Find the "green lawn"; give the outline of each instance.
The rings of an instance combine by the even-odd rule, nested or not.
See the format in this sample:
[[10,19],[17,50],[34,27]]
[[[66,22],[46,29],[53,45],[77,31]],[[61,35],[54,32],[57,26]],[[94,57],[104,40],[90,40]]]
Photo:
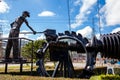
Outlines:
[[[31,69],[30,71],[31,67],[28,65],[24,65],[23,68],[23,72],[22,73],[18,72],[20,71],[19,68],[21,66],[8,66],[8,72],[6,75],[4,72],[5,67],[4,69],[4,67],[0,67],[0,80],[89,80],[87,79],[73,78],[67,78],[59,77],[55,78],[49,77],[41,77],[37,74],[36,70],[37,66],[35,66],[33,67],[33,71],[31,75]],[[53,69],[50,67],[48,67],[48,72],[51,73],[52,73]]]
[[[0,80],[85,80],[85,79],[79,79],[78,78],[76,79],[74,78],[74,79],[71,78],[63,78],[61,77],[61,78],[51,78],[51,77],[39,77],[39,76],[10,75],[10,74],[0,74]],[[88,80],[86,79],[86,80]]]

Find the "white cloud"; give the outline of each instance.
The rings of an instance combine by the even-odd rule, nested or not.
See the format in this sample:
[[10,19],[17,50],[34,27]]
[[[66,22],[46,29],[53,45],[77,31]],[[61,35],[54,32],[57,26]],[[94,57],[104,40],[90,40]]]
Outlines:
[[[33,35],[31,34],[19,34],[19,37],[21,38],[25,37],[23,38],[29,38],[30,35]],[[30,31],[23,30],[20,32],[28,32]]]
[[2,29],[3,33],[3,34],[7,34],[8,33],[10,29],[10,25],[8,20],[2,20],[4,19],[0,20],[0,25]]
[[28,38],[29,36],[25,34],[20,34],[19,37],[22,38]]
[[2,37],[4,38],[8,38],[8,34],[9,36],[8,32],[7,34],[3,34]]
[[[88,13],[89,12],[90,14],[89,9],[91,9],[91,7],[95,4],[97,0],[82,0],[82,6],[80,7],[79,14],[77,16],[76,14],[75,21],[76,19],[75,23],[71,24],[71,28],[75,28],[79,26],[86,20],[86,16]],[[77,0],[76,3],[76,5],[80,3],[80,0]]]
[[120,27],[113,29],[111,33],[115,33],[119,31],[120,31]]
[[[35,40],[34,37],[32,37],[30,36],[34,34],[19,34],[19,38],[25,38],[33,40]],[[8,38],[8,36],[10,32],[8,33],[3,33],[2,37],[4,38]],[[23,30],[20,32],[28,32],[30,31]]]
[[105,18],[106,22],[106,25],[109,26],[120,24],[120,0],[106,0],[106,2],[105,6],[100,10],[105,14],[101,17],[104,18]]
[[[26,34],[28,35],[23,34],[19,34],[19,37],[22,38],[30,38],[28,37],[32,34]],[[6,33],[2,36],[6,38],[8,37],[9,33],[6,34]],[[24,31],[20,31],[23,32],[29,32],[25,30],[22,30]]]
[[91,8],[93,4],[95,4],[97,0],[82,0],[83,2],[83,4],[80,10],[81,13],[88,11],[88,9],[90,9]]
[[86,27],[82,29],[77,31],[76,33],[78,34],[78,33],[82,34],[83,37],[86,37],[91,38],[92,32],[92,28],[90,26],[86,26]]
[[76,0],[74,3],[75,7],[76,6],[80,4],[81,0]]
[[53,12],[49,11],[44,11],[40,13],[39,12],[38,16],[48,17],[57,15]]
[[100,39],[100,33],[96,33],[98,34],[94,35],[98,38],[96,39]]
[[40,40],[43,39],[41,40],[46,39],[44,34],[42,34],[36,39],[38,40]]
[[4,13],[9,11],[10,8],[7,3],[3,0],[1,0],[0,5],[0,13]]
[[9,21],[7,20],[0,20],[0,23],[7,23]]

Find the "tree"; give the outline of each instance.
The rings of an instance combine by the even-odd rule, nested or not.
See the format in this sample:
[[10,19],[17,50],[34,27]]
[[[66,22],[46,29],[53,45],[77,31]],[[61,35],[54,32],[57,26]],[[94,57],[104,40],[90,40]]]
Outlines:
[[37,59],[35,53],[35,51],[36,53],[38,49],[42,47],[42,44],[46,41],[44,40],[37,40],[33,42],[33,45],[32,42],[29,42],[22,47],[22,51],[21,52],[23,57],[29,59],[31,59],[32,55],[31,57],[32,53],[32,47],[33,49],[33,59]]

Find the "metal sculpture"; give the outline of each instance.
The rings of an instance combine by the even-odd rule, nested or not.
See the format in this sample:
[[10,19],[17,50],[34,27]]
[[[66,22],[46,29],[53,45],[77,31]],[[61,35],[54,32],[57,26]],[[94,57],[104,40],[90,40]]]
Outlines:
[[88,78],[95,73],[93,73],[94,66],[96,62],[96,56],[98,52],[101,52],[104,57],[118,58],[119,60],[120,46],[120,32],[115,33],[111,34],[101,35],[99,40],[98,40],[95,35],[89,42],[87,38],[83,38],[81,34],[76,35],[76,33],[72,31],[71,33],[68,31],[63,32],[65,33],[58,33],[58,35],[57,35],[55,30],[47,29],[44,33],[46,37],[47,43],[44,43],[43,47],[39,49],[38,50],[36,54],[37,55],[39,59],[36,63],[39,67],[38,66],[37,72],[42,76],[50,76],[46,70],[45,71],[44,62],[44,57],[46,53],[46,51],[49,47],[50,56],[50,60],[53,61],[58,61],[58,62],[52,75],[52,77],[55,77],[58,71],[63,75],[61,76],[68,77],[74,77],[77,75],[74,75],[74,68],[71,60],[70,57],[69,51],[77,51],[79,53],[83,53],[87,54],[86,66],[85,66],[84,70],[80,73],[78,77],[81,77]]
[[[96,62],[96,56],[99,51],[103,57],[107,58],[120,59],[119,54],[120,56],[120,48],[119,50],[120,46],[120,32],[116,32],[118,33],[113,33],[101,35],[99,40],[94,36],[91,40],[86,46],[87,53],[87,57],[86,66],[84,70],[83,69],[83,73],[80,74],[79,77],[86,77],[87,75],[88,79],[93,73],[94,66]],[[91,74],[85,74],[86,71],[90,73]],[[88,68],[89,66],[89,70]]]
[[[36,30],[35,32],[30,25],[29,25],[27,20],[25,19],[28,17],[30,17],[30,13],[28,11],[24,11],[21,16],[16,19],[15,21],[10,24],[11,28],[10,32],[8,37],[10,38],[19,37],[19,34],[21,25],[25,22],[25,23],[30,30],[33,31],[34,34],[36,34]],[[20,51],[19,50],[19,43],[18,39],[8,39],[5,52],[5,62],[11,62],[12,60],[10,57],[10,53],[13,46],[13,58],[15,62],[17,62],[21,61],[21,59],[19,55]]]
[[47,43],[44,43],[43,47],[39,49],[38,50],[36,54],[37,55],[39,59],[36,63],[36,65],[38,65],[39,66],[37,70],[38,73],[42,76],[50,76],[45,69],[44,64],[44,58],[46,50],[49,48],[50,56],[50,60],[53,61],[58,61],[54,71],[52,75],[52,77],[55,77],[58,71],[59,71],[62,76],[67,77],[72,77],[76,76],[74,74],[74,69],[70,56],[69,51],[76,51],[80,53],[86,53],[85,43],[86,45],[88,42],[89,41],[85,38],[82,38],[82,35],[78,34],[80,35],[76,35],[76,33],[74,32],[70,33],[69,31],[65,31],[65,33],[60,33],[57,35],[56,36],[56,31],[54,30],[46,29],[48,30],[44,31],[44,33],[46,37]]

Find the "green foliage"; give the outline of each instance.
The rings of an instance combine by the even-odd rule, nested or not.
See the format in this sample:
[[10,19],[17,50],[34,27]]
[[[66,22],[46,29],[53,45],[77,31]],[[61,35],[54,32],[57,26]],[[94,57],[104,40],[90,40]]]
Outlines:
[[21,52],[23,57],[26,58],[31,58],[31,55],[33,51],[32,50],[32,44],[33,46],[32,42],[30,42],[28,43],[22,47],[22,51]]
[[118,75],[101,75],[101,79],[104,80],[120,80],[120,76]]
[[34,41],[33,45],[34,43],[34,49],[35,53],[39,48],[41,48],[43,44],[45,41],[46,40],[38,40]]
[[99,76],[93,76],[89,79],[92,80],[120,80],[120,76],[118,75],[101,75]]
[[[89,79],[92,80],[120,80],[120,75],[119,77],[120,73],[120,68],[114,68],[115,75],[106,75],[107,68],[105,67],[101,68],[95,68],[94,70],[95,76],[93,76]],[[102,75],[101,76],[101,74],[102,74]]]
[[93,76],[89,79],[92,80],[101,80],[101,77],[99,76]]
[[22,47],[22,55],[24,58],[31,59],[32,55],[32,48],[33,50],[33,58],[36,59],[35,51],[36,53],[38,49],[42,47],[43,42],[45,42],[45,40],[37,40],[35,41],[32,43],[33,42],[28,42],[27,44]]

